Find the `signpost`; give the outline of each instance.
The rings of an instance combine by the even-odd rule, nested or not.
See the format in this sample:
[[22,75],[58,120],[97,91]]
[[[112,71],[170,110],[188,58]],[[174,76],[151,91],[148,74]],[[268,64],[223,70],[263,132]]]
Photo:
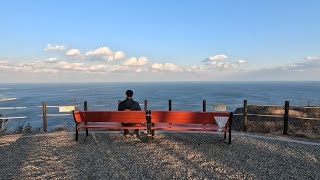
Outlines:
[[75,110],[75,106],[59,106],[59,112],[70,112]]

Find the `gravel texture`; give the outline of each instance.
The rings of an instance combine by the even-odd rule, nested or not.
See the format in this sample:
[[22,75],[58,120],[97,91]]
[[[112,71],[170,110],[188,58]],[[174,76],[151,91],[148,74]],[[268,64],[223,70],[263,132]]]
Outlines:
[[0,179],[320,179],[320,146],[299,144],[290,142],[285,142],[241,136],[233,136],[233,143],[229,145],[220,141],[222,135],[199,133],[167,132],[157,134],[153,143],[145,143],[143,134],[140,138],[124,138],[121,133],[94,133],[85,138],[85,134],[80,134],[78,143],[74,139],[74,133],[64,132],[56,132],[41,136],[31,136],[22,138],[17,136],[0,138]]

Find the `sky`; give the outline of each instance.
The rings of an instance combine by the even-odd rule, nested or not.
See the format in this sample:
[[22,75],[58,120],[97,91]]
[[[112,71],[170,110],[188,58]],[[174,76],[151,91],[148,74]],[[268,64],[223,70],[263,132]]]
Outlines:
[[19,0],[2,0],[0,6],[0,82],[4,83],[67,82],[114,82],[183,81],[318,81],[320,76],[320,1],[314,0],[266,0],[262,1],[250,0],[219,0],[133,1],[129,0],[117,1],[101,1],[61,0],[49,1],[31,0],[27,1]]

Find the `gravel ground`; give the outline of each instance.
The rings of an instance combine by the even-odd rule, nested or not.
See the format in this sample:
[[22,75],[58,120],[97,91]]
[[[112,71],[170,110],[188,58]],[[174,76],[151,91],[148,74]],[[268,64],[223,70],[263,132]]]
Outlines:
[[67,132],[56,132],[41,136],[32,136],[21,138],[17,136],[7,136],[0,138],[0,179],[253,179],[320,179],[320,146],[299,144],[290,142],[285,142],[241,136],[233,136],[233,143],[230,145],[220,142],[221,135],[201,133],[172,133],[168,132],[157,134],[153,143],[143,142],[144,136],[140,139],[132,137],[124,138],[120,133],[95,133],[86,138],[84,134],[80,134],[79,141],[74,141],[74,134]]

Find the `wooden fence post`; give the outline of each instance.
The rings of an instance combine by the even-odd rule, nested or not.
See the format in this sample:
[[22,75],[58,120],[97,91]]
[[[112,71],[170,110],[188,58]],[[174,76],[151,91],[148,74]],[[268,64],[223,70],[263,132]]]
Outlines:
[[84,101],[84,111],[87,111],[88,110],[87,101]]
[[173,110],[172,109],[172,100],[169,100],[169,111]]
[[[87,101],[84,101],[84,111],[87,111],[88,109]],[[88,136],[88,128],[84,129],[86,130],[86,136]],[[87,122],[85,122],[85,125],[87,125]]]
[[284,123],[283,134],[286,135],[287,135],[288,131],[288,126],[289,112],[289,101],[285,101],[285,106],[284,119]]
[[206,112],[206,100],[203,100],[203,112]]
[[144,111],[147,111],[147,107],[148,101],[146,100],[144,100]]
[[47,111],[46,102],[42,102],[42,106],[43,118],[43,131],[47,132]]
[[248,120],[247,116],[248,118],[247,107],[247,100],[244,100],[244,104],[243,115],[243,131],[246,132],[247,132],[248,124]]

